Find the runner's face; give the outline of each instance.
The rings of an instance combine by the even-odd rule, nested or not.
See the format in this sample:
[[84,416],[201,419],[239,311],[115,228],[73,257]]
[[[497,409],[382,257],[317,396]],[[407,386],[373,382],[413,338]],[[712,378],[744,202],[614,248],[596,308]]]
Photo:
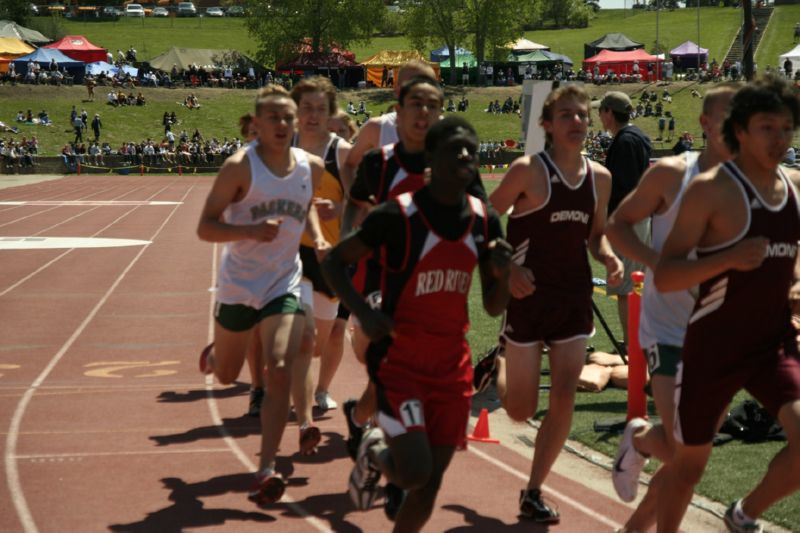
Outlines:
[[736,134],[740,147],[740,155],[749,155],[765,168],[776,167],[781,163],[792,141],[794,130],[793,120],[789,111],[775,113],[757,113],[751,116],[746,129],[737,129]]
[[329,102],[326,94],[320,91],[308,92],[302,94],[299,102],[297,115],[298,121],[298,126],[300,133],[313,134],[319,134],[327,132],[329,115]]
[[283,148],[288,149],[291,144],[296,120],[297,108],[293,100],[288,97],[281,96],[269,98],[260,105],[253,120],[259,141],[266,147],[277,149]]
[[569,146],[582,146],[587,134],[589,119],[589,110],[586,104],[572,97],[559,98],[553,108],[552,119],[543,121],[544,130],[551,135],[554,144]]
[[440,142],[434,153],[430,155],[430,165],[432,169],[432,180],[447,180],[448,184],[458,188],[463,189],[474,180],[478,173],[478,141],[472,133],[462,128],[458,128],[450,137]]
[[405,143],[424,144],[424,139],[428,129],[435,121],[439,120],[441,114],[442,98],[440,91],[435,87],[423,82],[411,88],[406,95],[404,101],[397,106],[397,118],[398,128],[401,138]]

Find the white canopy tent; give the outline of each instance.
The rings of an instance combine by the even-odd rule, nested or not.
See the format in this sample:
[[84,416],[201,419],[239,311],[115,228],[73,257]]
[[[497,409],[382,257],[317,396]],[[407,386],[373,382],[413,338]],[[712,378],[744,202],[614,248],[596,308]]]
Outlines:
[[793,69],[797,70],[800,66],[800,44],[789,51],[779,56],[778,65],[781,69],[787,58],[791,61],[793,65]]

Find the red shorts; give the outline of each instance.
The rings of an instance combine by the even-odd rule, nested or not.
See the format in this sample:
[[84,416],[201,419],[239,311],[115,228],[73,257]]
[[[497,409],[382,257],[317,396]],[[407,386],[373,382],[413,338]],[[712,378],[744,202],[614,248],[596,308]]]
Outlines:
[[471,405],[471,382],[463,384],[463,387],[452,387],[443,389],[424,382],[398,375],[386,375],[382,372],[380,381],[377,385],[379,410],[378,423],[390,438],[413,431],[425,432],[428,436],[431,446],[463,447],[466,442],[466,433]]
[[748,357],[736,358],[737,354],[711,349],[704,354],[687,358],[684,350],[684,360],[680,363],[676,380],[676,412],[675,439],[687,445],[702,445],[712,442],[720,418],[737,392],[742,389],[747,390],[775,418],[783,405],[800,399],[800,357],[797,353],[794,338],[786,344],[788,350],[778,349],[769,353],[752,354]]
[[539,297],[535,294],[522,299],[511,298],[505,313],[501,330],[501,338],[519,345],[530,345],[542,342],[549,344],[590,337],[594,332],[591,297],[582,302],[561,302],[545,297]]

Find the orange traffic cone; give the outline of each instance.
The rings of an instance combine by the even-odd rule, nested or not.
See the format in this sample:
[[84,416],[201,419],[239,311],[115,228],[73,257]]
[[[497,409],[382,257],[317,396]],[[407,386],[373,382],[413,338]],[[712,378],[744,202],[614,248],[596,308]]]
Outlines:
[[468,440],[492,443],[499,443],[499,440],[491,438],[489,429],[488,410],[489,409],[483,408],[480,413],[477,423],[473,431],[473,433],[467,436]]

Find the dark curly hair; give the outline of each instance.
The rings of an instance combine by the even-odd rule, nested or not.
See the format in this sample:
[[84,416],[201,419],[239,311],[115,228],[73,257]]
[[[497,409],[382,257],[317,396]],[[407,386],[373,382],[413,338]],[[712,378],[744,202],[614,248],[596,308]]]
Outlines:
[[758,113],[783,113],[787,112],[791,114],[794,128],[800,126],[800,96],[797,89],[787,81],[774,77],[767,77],[748,84],[743,87],[735,94],[730,103],[728,113],[725,119],[722,130],[724,142],[732,152],[738,153],[740,148],[735,129],[746,129],[751,117]]

